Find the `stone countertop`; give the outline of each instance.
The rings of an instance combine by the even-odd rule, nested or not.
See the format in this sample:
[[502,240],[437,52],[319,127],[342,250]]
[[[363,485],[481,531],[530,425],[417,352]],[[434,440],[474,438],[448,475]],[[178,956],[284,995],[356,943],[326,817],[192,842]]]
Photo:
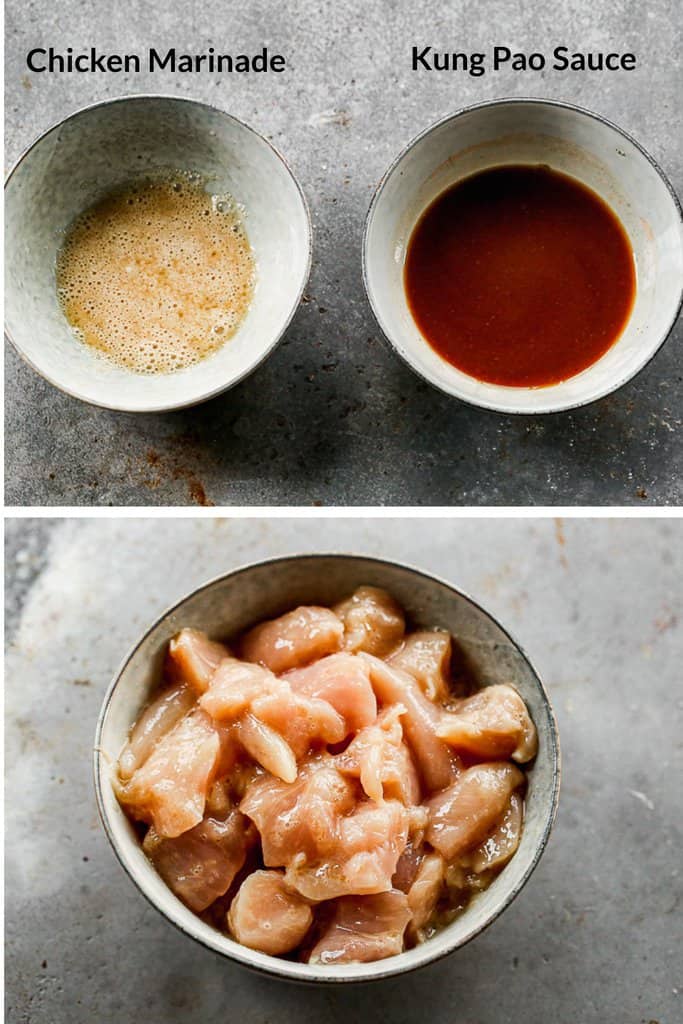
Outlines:
[[[265,1024],[379,1022],[455,1024],[567,1024],[673,1024],[681,1019],[681,851],[680,773],[683,545],[680,520],[361,520],[131,520],[9,521],[8,530],[6,713],[7,934],[6,1001],[8,1024],[125,1024],[130,1021]],[[403,979],[340,990],[303,988],[254,975],[190,942],[146,903],[119,866],[98,821],[91,776],[91,744],[102,697],[124,653],[161,610],[206,579],[243,563],[280,553],[343,549],[408,561],[452,580],[482,602],[520,639],[544,678],[559,720],[563,752],[563,786],[557,823],[544,857],[522,894],[494,925],[454,956]]]
[[[271,139],[290,162],[309,199],[314,227],[314,264],[306,296],[282,344],[258,371],[230,392],[189,411],[150,416],[118,414],[91,408],[54,390],[8,349],[6,379],[6,501],[18,505],[483,505],[622,505],[677,504],[682,500],[680,324],[665,347],[640,375],[617,393],[582,410],[544,417],[509,417],[471,408],[425,385],[384,345],[364,293],[359,260],[363,222],[373,190],[387,166],[407,142],[431,122],[465,105],[494,97],[531,95],[563,99],[597,110],[632,133],[655,157],[680,192],[683,177],[679,98],[682,82],[674,0],[550,3],[514,4],[499,0],[436,5],[430,2],[277,2],[125,3],[64,1],[57,10],[49,0],[11,1],[7,10],[6,73],[7,163],[48,126],[85,104],[108,97],[148,91],[175,93],[210,101],[252,124]],[[256,52],[265,44],[288,57],[289,70],[279,75],[225,76],[158,72],[135,75],[28,75],[24,60],[29,47],[43,44],[59,50],[95,46],[108,53],[175,47],[184,52]],[[411,73],[410,48],[418,44],[469,52],[504,44],[516,50],[551,52],[554,46],[637,53],[637,70],[606,73],[500,71],[483,75]]]

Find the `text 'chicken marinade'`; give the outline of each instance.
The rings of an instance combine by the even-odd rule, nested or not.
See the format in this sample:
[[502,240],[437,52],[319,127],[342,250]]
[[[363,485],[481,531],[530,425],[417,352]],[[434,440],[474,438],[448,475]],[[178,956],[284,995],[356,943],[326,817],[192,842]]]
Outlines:
[[453,678],[451,636],[443,630],[406,632],[404,613],[388,593],[363,586],[333,609],[308,605],[256,626],[228,647],[193,629],[183,629],[168,645],[164,689],[140,716],[119,759],[115,791],[129,816],[144,827],[143,849],[165,882],[190,909],[244,945],[264,953],[324,964],[374,961],[396,954],[430,937],[466,907],[473,894],[486,888],[518,847],[523,821],[525,776],[518,766],[536,756],[536,731],[521,697],[508,685],[494,685],[473,692],[464,677]]

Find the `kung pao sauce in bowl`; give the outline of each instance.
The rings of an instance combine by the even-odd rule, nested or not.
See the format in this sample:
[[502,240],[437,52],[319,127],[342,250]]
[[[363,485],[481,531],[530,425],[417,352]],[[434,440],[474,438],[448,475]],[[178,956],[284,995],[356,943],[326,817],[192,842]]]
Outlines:
[[367,294],[382,330],[400,356],[421,376],[444,391],[471,404],[506,413],[548,413],[581,406],[618,389],[643,368],[667,338],[680,309],[683,286],[683,227],[679,202],[661,170],[637,142],[599,115],[556,101],[510,99],[481,104],[444,119],[413,140],[383,177],[368,213],[364,243],[364,272]]

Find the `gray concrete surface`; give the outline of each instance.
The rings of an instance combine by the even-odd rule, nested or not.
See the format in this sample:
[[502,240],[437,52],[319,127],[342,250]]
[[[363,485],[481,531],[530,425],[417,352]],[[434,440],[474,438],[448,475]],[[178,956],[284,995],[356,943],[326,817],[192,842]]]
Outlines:
[[[679,192],[683,181],[680,105],[682,37],[676,0],[632,0],[514,3],[509,0],[462,0],[452,3],[307,0],[296,5],[264,0],[145,3],[12,1],[7,4],[7,160],[12,161],[40,130],[89,101],[132,92],[177,92],[211,101],[245,119],[271,138],[291,163],[310,200],[315,232],[314,266],[306,298],[280,348],[257,373],[231,392],[191,411],[150,417],[111,414],[89,408],[54,391],[9,351],[7,358],[7,501],[12,504],[60,505],[267,504],[429,505],[532,504],[678,504],[682,493],[680,327],[651,365],[619,393],[580,411],[538,419],[506,417],[470,409],[423,384],[384,346],[364,295],[359,265],[362,223],[373,189],[390,161],[417,132],[441,116],[469,103],[510,94],[562,98],[598,110],[634,134],[664,167]],[[28,76],[24,64],[27,48],[39,44],[129,52],[151,45],[200,52],[213,43],[218,51],[253,51],[265,44],[287,56],[292,69],[279,76],[225,77],[158,73],[135,76]],[[566,72],[498,73],[480,77],[414,74],[409,69],[410,47],[419,43],[470,51],[501,44],[522,50],[577,49],[635,51],[639,70],[606,74]]]
[[[42,522],[10,520],[8,532],[7,779],[7,1024],[106,1024],[240,1021],[245,1024],[355,1021],[454,1024],[676,1024],[682,1017],[681,788],[682,520],[436,520],[196,520],[147,520]],[[90,751],[98,710],[110,678],[127,649],[157,613],[208,577],[247,561],[271,555],[321,549],[351,550],[406,560],[451,579],[474,594],[517,634],[542,672],[559,718],[565,773],[557,824],[544,858],[521,896],[488,931],[444,962],[401,980],[339,991],[305,989],[253,975],[190,942],[148,906],[119,867],[98,822],[92,786]]]

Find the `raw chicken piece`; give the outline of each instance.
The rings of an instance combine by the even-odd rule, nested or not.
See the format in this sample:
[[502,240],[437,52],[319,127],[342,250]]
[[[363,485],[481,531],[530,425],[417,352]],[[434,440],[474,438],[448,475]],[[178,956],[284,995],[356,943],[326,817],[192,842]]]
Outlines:
[[439,853],[433,852],[426,855],[421,862],[411,886],[407,894],[408,904],[412,915],[409,927],[411,937],[418,940],[431,917],[435,909],[443,887],[445,866],[444,860]]
[[403,741],[395,750],[394,756],[385,762],[383,781],[384,798],[397,799],[409,807],[419,804],[421,792],[420,779],[411,752]]
[[454,781],[458,772],[457,760],[451,753],[448,747],[436,734],[441,720],[440,712],[425,696],[413,677],[373,656],[362,653],[358,656],[369,665],[371,683],[380,702],[384,704],[398,703],[403,705],[406,711],[401,720],[405,735],[412,749],[427,790],[432,791],[444,788]]
[[202,820],[207,792],[214,779],[221,752],[221,740],[218,732],[208,715],[199,710],[188,715],[160,740],[149,757],[126,784],[120,787],[118,795],[134,818],[152,823],[161,837],[175,837],[192,828]]
[[478,765],[466,770],[449,788],[433,797],[429,802],[430,820],[426,838],[446,859],[451,860],[483,841],[504,815],[510,796],[524,782],[524,776],[516,766],[503,762]]
[[450,695],[450,676],[452,652],[452,641],[449,633],[435,630],[431,631],[415,632],[406,637],[402,646],[388,659],[390,664],[406,672],[416,680],[426,697],[433,702],[445,701]]
[[218,666],[223,659],[231,655],[226,645],[210,640],[204,632],[186,627],[169,642],[168,657],[171,675],[181,681],[186,682],[198,695],[206,691]]
[[492,685],[459,702],[453,713],[445,713],[437,731],[439,736],[457,749],[483,759],[511,758],[522,763],[534,757],[537,751],[537,737],[535,727],[519,694],[509,685]]
[[251,709],[254,716],[280,734],[290,746],[297,758],[303,757],[312,746],[337,743],[344,739],[347,734],[346,724],[343,718],[327,701],[316,698],[306,697],[292,691],[291,687],[283,680],[278,680],[280,685],[277,691],[258,698],[252,702]]
[[249,755],[271,774],[287,783],[293,783],[297,776],[297,763],[293,751],[280,734],[266,725],[250,713],[246,713],[239,722],[238,733],[240,741]]
[[523,818],[523,801],[517,793],[512,793],[502,819],[480,846],[467,855],[467,862],[474,872],[479,873],[494,868],[500,868],[506,864],[516,851],[521,837]]
[[352,782],[341,775],[334,766],[332,758],[327,756],[312,759],[301,767],[296,782],[288,784],[267,775],[251,783],[239,808],[255,822],[261,836],[264,863],[270,867],[287,866],[299,853],[307,860],[316,860],[334,849],[339,817],[351,811],[355,804],[355,788]]
[[188,711],[194,702],[195,696],[191,688],[184,683],[178,683],[162,693],[159,697],[148,706],[137,720],[132,730],[128,741],[121,753],[118,764],[118,773],[121,780],[125,782],[130,779],[136,770],[142,766],[149,756],[160,738],[173,728]]
[[305,664],[340,650],[343,641],[344,629],[342,622],[329,608],[313,606],[302,606],[276,619],[259,624],[248,632],[241,641],[242,655],[247,661],[261,663],[278,674]]
[[403,952],[403,934],[411,916],[406,894],[395,890],[391,890],[377,895],[344,897],[335,901],[333,915],[324,933],[312,950],[309,959],[309,963],[337,964],[355,962],[371,962]]
[[199,705],[217,721],[233,721],[249,708],[254,699],[276,690],[279,682],[270,671],[259,665],[244,662],[234,658],[225,659],[215,673],[208,689],[200,699]]
[[309,905],[297,894],[292,892],[286,887],[283,875],[277,871],[260,870],[252,873],[245,879],[231,905],[228,916],[228,926],[237,940],[248,947],[275,956],[290,952],[302,942],[313,921],[313,914]]
[[410,815],[398,801],[391,800],[378,804],[367,802],[355,805],[355,785],[337,771],[332,757],[310,760],[303,766],[296,782],[288,785],[273,779],[261,778],[251,786],[241,804],[241,810],[255,822],[261,836],[264,863],[269,867],[287,867],[287,883],[309,899],[319,901],[354,892],[376,892],[388,889],[399,857],[407,841]]
[[379,657],[384,657],[397,647],[403,638],[405,627],[405,619],[402,609],[386,591],[377,588],[362,586],[355,591],[352,596],[336,606],[334,610],[344,624],[344,648],[353,652],[364,651]]
[[396,869],[397,862],[407,843],[409,824],[409,816],[403,805],[398,800],[388,800],[378,805],[371,802],[360,802],[352,814],[340,819],[340,850],[346,855],[371,854],[378,864],[377,876],[381,879],[384,889],[391,889],[391,879]]
[[152,825],[148,831],[143,844],[143,849],[159,873],[176,895],[194,912],[201,912],[227,891],[245,861],[247,850],[253,840],[248,831],[253,828],[239,811],[232,810],[223,821],[208,816],[197,826],[174,838],[161,838]]
[[289,885],[310,900],[321,901],[351,894],[373,894],[388,890],[400,855],[406,844],[408,833],[408,816],[405,808],[397,801],[390,800],[378,805],[370,802],[359,804],[353,814],[339,818],[332,844],[326,843],[325,855],[319,859],[307,859],[305,854],[296,855],[287,868],[286,878]]
[[348,734],[343,719],[328,702],[294,692],[286,679],[279,679],[273,673],[259,665],[230,658],[222,662],[213,679],[209,689],[200,700],[201,706],[217,720],[224,721],[239,719],[247,709],[259,720],[280,734],[290,746],[297,757],[303,757],[312,745],[339,742]]
[[403,731],[399,717],[406,711],[402,705],[392,705],[379,714],[375,724],[366,727],[359,732],[343,753],[336,758],[336,764],[343,773],[359,778],[365,793],[378,803],[386,797],[400,800],[407,805],[416,805],[421,797],[419,779],[409,751],[402,741]]
[[288,673],[286,678],[294,691],[302,695],[327,701],[343,718],[346,724],[345,736],[373,723],[377,716],[377,703],[370,681],[368,666],[356,655],[341,653],[324,658],[305,668]]

